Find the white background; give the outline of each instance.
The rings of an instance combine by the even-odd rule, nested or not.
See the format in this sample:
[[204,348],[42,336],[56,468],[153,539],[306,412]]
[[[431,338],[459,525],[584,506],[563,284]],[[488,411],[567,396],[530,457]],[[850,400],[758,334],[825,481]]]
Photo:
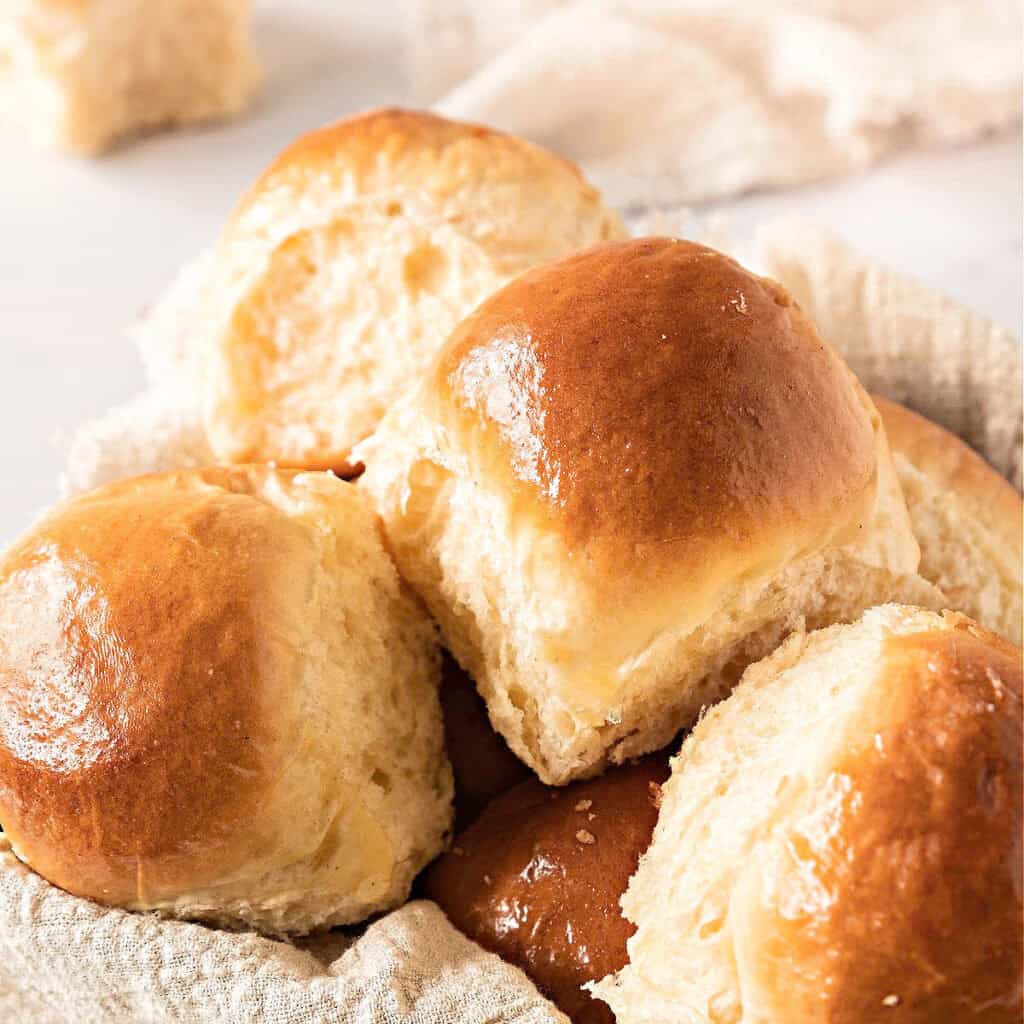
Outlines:
[[[212,130],[171,133],[137,143],[91,163],[33,151],[14,141],[0,140],[0,543],[13,537],[56,495],[56,481],[63,464],[61,442],[76,424],[133,395],[142,385],[141,370],[124,330],[185,262],[212,240],[235,199],[273,154],[303,130],[369,105],[406,102],[397,4],[385,0],[336,3],[296,0],[257,17],[257,39],[268,73],[257,107],[240,121]],[[1021,144],[1018,138],[989,142],[967,150],[906,156],[857,179],[716,205],[740,232],[775,214],[801,212],[836,229],[864,251],[918,277],[999,320],[1019,337],[1021,330]]]

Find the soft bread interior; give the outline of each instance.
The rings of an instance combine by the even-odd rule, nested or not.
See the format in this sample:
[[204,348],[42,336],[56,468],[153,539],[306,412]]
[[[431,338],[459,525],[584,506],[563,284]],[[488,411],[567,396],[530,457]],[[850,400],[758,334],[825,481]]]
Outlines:
[[[809,635],[796,634],[770,656],[747,669],[741,688],[707,715],[693,741],[687,743],[673,764],[673,780],[666,786],[656,835],[622,901],[627,918],[647,925],[629,944],[632,967],[598,984],[596,991],[626,1021],[709,1021],[720,1024],[742,1020],[737,946],[745,939],[733,932],[729,911],[736,880],[761,837],[772,828],[772,818],[810,789],[827,794],[828,763],[839,737],[873,682],[882,641],[881,632],[866,643],[851,628],[835,627]],[[671,958],[659,958],[655,951],[668,927],[679,937]],[[667,972],[687,963],[686,980],[680,985]],[[771,692],[770,714],[760,712],[768,688]],[[854,683],[840,690],[839,684],[847,678]]]
[[442,340],[465,312],[506,279],[488,252],[458,226],[437,219],[429,210],[413,220],[399,200],[354,205],[326,222],[300,230],[278,243],[247,282],[207,371],[208,397],[218,411],[207,420],[214,449],[242,459],[276,448],[287,461],[317,461],[342,464],[354,440],[367,436],[408,383],[420,376]]
[[369,435],[395,400],[415,385],[455,325],[491,292],[524,270],[600,240],[624,234],[618,219],[572,165],[517,138],[423,114],[396,110],[373,111],[306,135],[285,151],[243,199],[226,226],[211,269],[210,301],[202,320],[201,369],[204,415],[211,444],[218,457],[229,461],[268,460],[310,468],[344,468],[353,446]]
[[918,468],[902,453],[895,452],[894,461],[921,552],[920,574],[944,591],[950,607],[962,610],[1011,641],[1020,644],[1022,637],[1022,592],[1020,550],[1010,547],[1000,534],[992,530],[959,495]]
[[[46,72],[45,43],[41,40],[35,43],[16,19],[5,18],[0,24],[0,126],[17,131],[37,144],[56,145],[67,116],[68,103],[57,79]],[[74,29],[63,24],[68,19],[62,18],[52,26],[55,33]]]

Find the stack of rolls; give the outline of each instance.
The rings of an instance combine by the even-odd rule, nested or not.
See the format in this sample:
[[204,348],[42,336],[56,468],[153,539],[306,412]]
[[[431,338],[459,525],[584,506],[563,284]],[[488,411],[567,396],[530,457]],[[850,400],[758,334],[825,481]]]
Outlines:
[[20,859],[67,892],[111,905],[287,937],[364,921],[417,893],[436,901],[465,934],[520,968],[577,1024],[725,1024],[1021,1020],[1021,497],[974,453],[910,411],[871,397],[784,289],[712,249],[674,238],[626,239],[618,219],[571,164],[513,137],[419,113],[374,111],[302,138],[273,163],[233,213],[208,272],[208,308],[190,354],[216,466],[125,480],[63,503],[38,522],[0,559],[0,823]]

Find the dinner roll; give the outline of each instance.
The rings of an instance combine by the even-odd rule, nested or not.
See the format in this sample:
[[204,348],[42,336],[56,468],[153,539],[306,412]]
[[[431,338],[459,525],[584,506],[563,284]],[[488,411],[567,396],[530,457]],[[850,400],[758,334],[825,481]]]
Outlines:
[[454,779],[456,827],[460,829],[470,824],[495,797],[532,776],[530,769],[512,753],[503,739],[490,725],[486,707],[472,680],[449,654],[443,657],[440,696],[444,724],[446,748]]
[[790,628],[851,618],[897,591],[918,603],[938,598],[915,576],[918,554],[876,409],[850,372],[779,285],[751,274],[719,252],[671,238],[599,245],[526,274],[486,301],[456,329],[414,399],[396,408],[360,453],[369,467],[362,483],[378,502],[399,567],[441,623],[449,647],[477,681],[496,726],[545,782],[559,784],[664,745],[735,682],[746,663],[766,654]]
[[57,886],[106,904],[275,933],[299,933],[357,921],[404,901],[416,872],[440,851],[450,820],[451,785],[437,696],[438,650],[431,626],[402,589],[363,495],[330,475],[239,466],[142,477],[100,489],[58,507],[9,550],[0,563],[0,822],[17,856]]
[[616,768],[597,779],[554,790],[533,779],[500,796],[425,874],[424,895],[440,905],[454,925],[485,948],[524,970],[546,996],[577,1024],[610,1024],[615,1020],[607,1006],[581,988],[626,964],[626,943],[634,928],[621,915],[619,901],[640,857],[649,844],[658,814],[659,785],[668,777],[668,758],[656,754],[634,765]]
[[629,965],[596,987],[622,1024],[776,1024],[985,1021],[989,1024],[1017,1024],[1021,1019],[1022,915],[1021,890],[1021,651],[958,613],[937,614],[891,605],[870,610],[859,623],[793,637],[774,654],[749,669],[734,694],[704,717],[673,762],[654,838],[622,901],[627,917],[638,926],[628,945]]
[[301,137],[273,162],[234,210],[218,246],[197,352],[202,369],[206,427],[214,453],[223,461],[274,460],[281,464],[346,469],[351,446],[369,434],[396,397],[418,378],[454,325],[486,296],[523,269],[599,240],[623,235],[622,227],[574,165],[518,138],[424,113],[386,108],[355,116]]
[[989,628],[1020,645],[1022,637],[1022,537],[1024,514],[1021,497],[1014,487],[962,441],[938,425],[896,403],[874,396],[885,426],[897,473],[921,550],[920,574],[941,588],[952,607],[963,610]]
[[36,143],[86,155],[96,155],[126,137],[145,130],[221,118],[238,113],[251,99],[261,75],[250,37],[250,0],[162,0],[158,3],[135,0],[8,0],[0,5],[0,127],[13,130]]

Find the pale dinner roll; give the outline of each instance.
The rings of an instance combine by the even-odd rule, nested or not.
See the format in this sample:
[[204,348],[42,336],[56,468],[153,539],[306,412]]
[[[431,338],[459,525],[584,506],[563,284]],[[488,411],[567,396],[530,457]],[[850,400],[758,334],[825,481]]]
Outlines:
[[449,647],[473,676],[488,704],[492,723],[545,782],[558,784],[663,745],[733,684],[745,665],[768,652],[793,627],[834,623],[898,593],[919,603],[941,600],[915,573],[918,554],[876,409],[850,372],[779,285],[753,275],[718,252],[682,240],[648,239],[601,245],[525,274],[480,306],[455,332],[414,399],[397,408],[359,453],[369,468],[361,483],[378,502],[399,567],[441,624]]
[[38,143],[84,154],[96,154],[124,137],[143,130],[228,116],[237,113],[251,98],[260,74],[249,36],[249,0],[52,0],[6,0],[0,12],[0,126],[11,128]]
[[938,425],[896,403],[874,395],[874,400],[882,415],[897,472],[921,552],[920,574],[938,586],[949,600],[950,607],[963,610],[989,628],[1020,645],[1022,637],[1022,536],[1024,529],[1024,506],[1017,490],[962,441]]
[[416,872],[439,852],[451,820],[451,773],[445,757],[437,692],[439,655],[432,627],[401,587],[363,495],[330,475],[239,466],[141,477],[100,489],[56,508],[7,552],[0,564],[0,822],[17,856],[57,886],[106,904],[275,933],[299,933],[360,920],[404,901]]
[[872,609],[856,624],[793,637],[771,656],[749,669],[735,693],[704,717],[674,761],[653,841],[623,899],[625,913],[638,927],[628,944],[629,965],[595,987],[622,1024],[873,1024],[888,1022],[1019,1024],[1022,1018],[1021,837],[1021,651],[958,613],[935,614],[893,605]]
[[197,352],[203,366],[206,427],[213,450],[224,461],[275,460],[280,464],[346,469],[352,446],[371,433],[386,410],[421,374],[455,324],[496,288],[526,268],[602,239],[621,236],[624,229],[574,165],[516,137],[423,113],[386,108],[347,119],[301,137],[273,162],[236,208],[218,245]]

